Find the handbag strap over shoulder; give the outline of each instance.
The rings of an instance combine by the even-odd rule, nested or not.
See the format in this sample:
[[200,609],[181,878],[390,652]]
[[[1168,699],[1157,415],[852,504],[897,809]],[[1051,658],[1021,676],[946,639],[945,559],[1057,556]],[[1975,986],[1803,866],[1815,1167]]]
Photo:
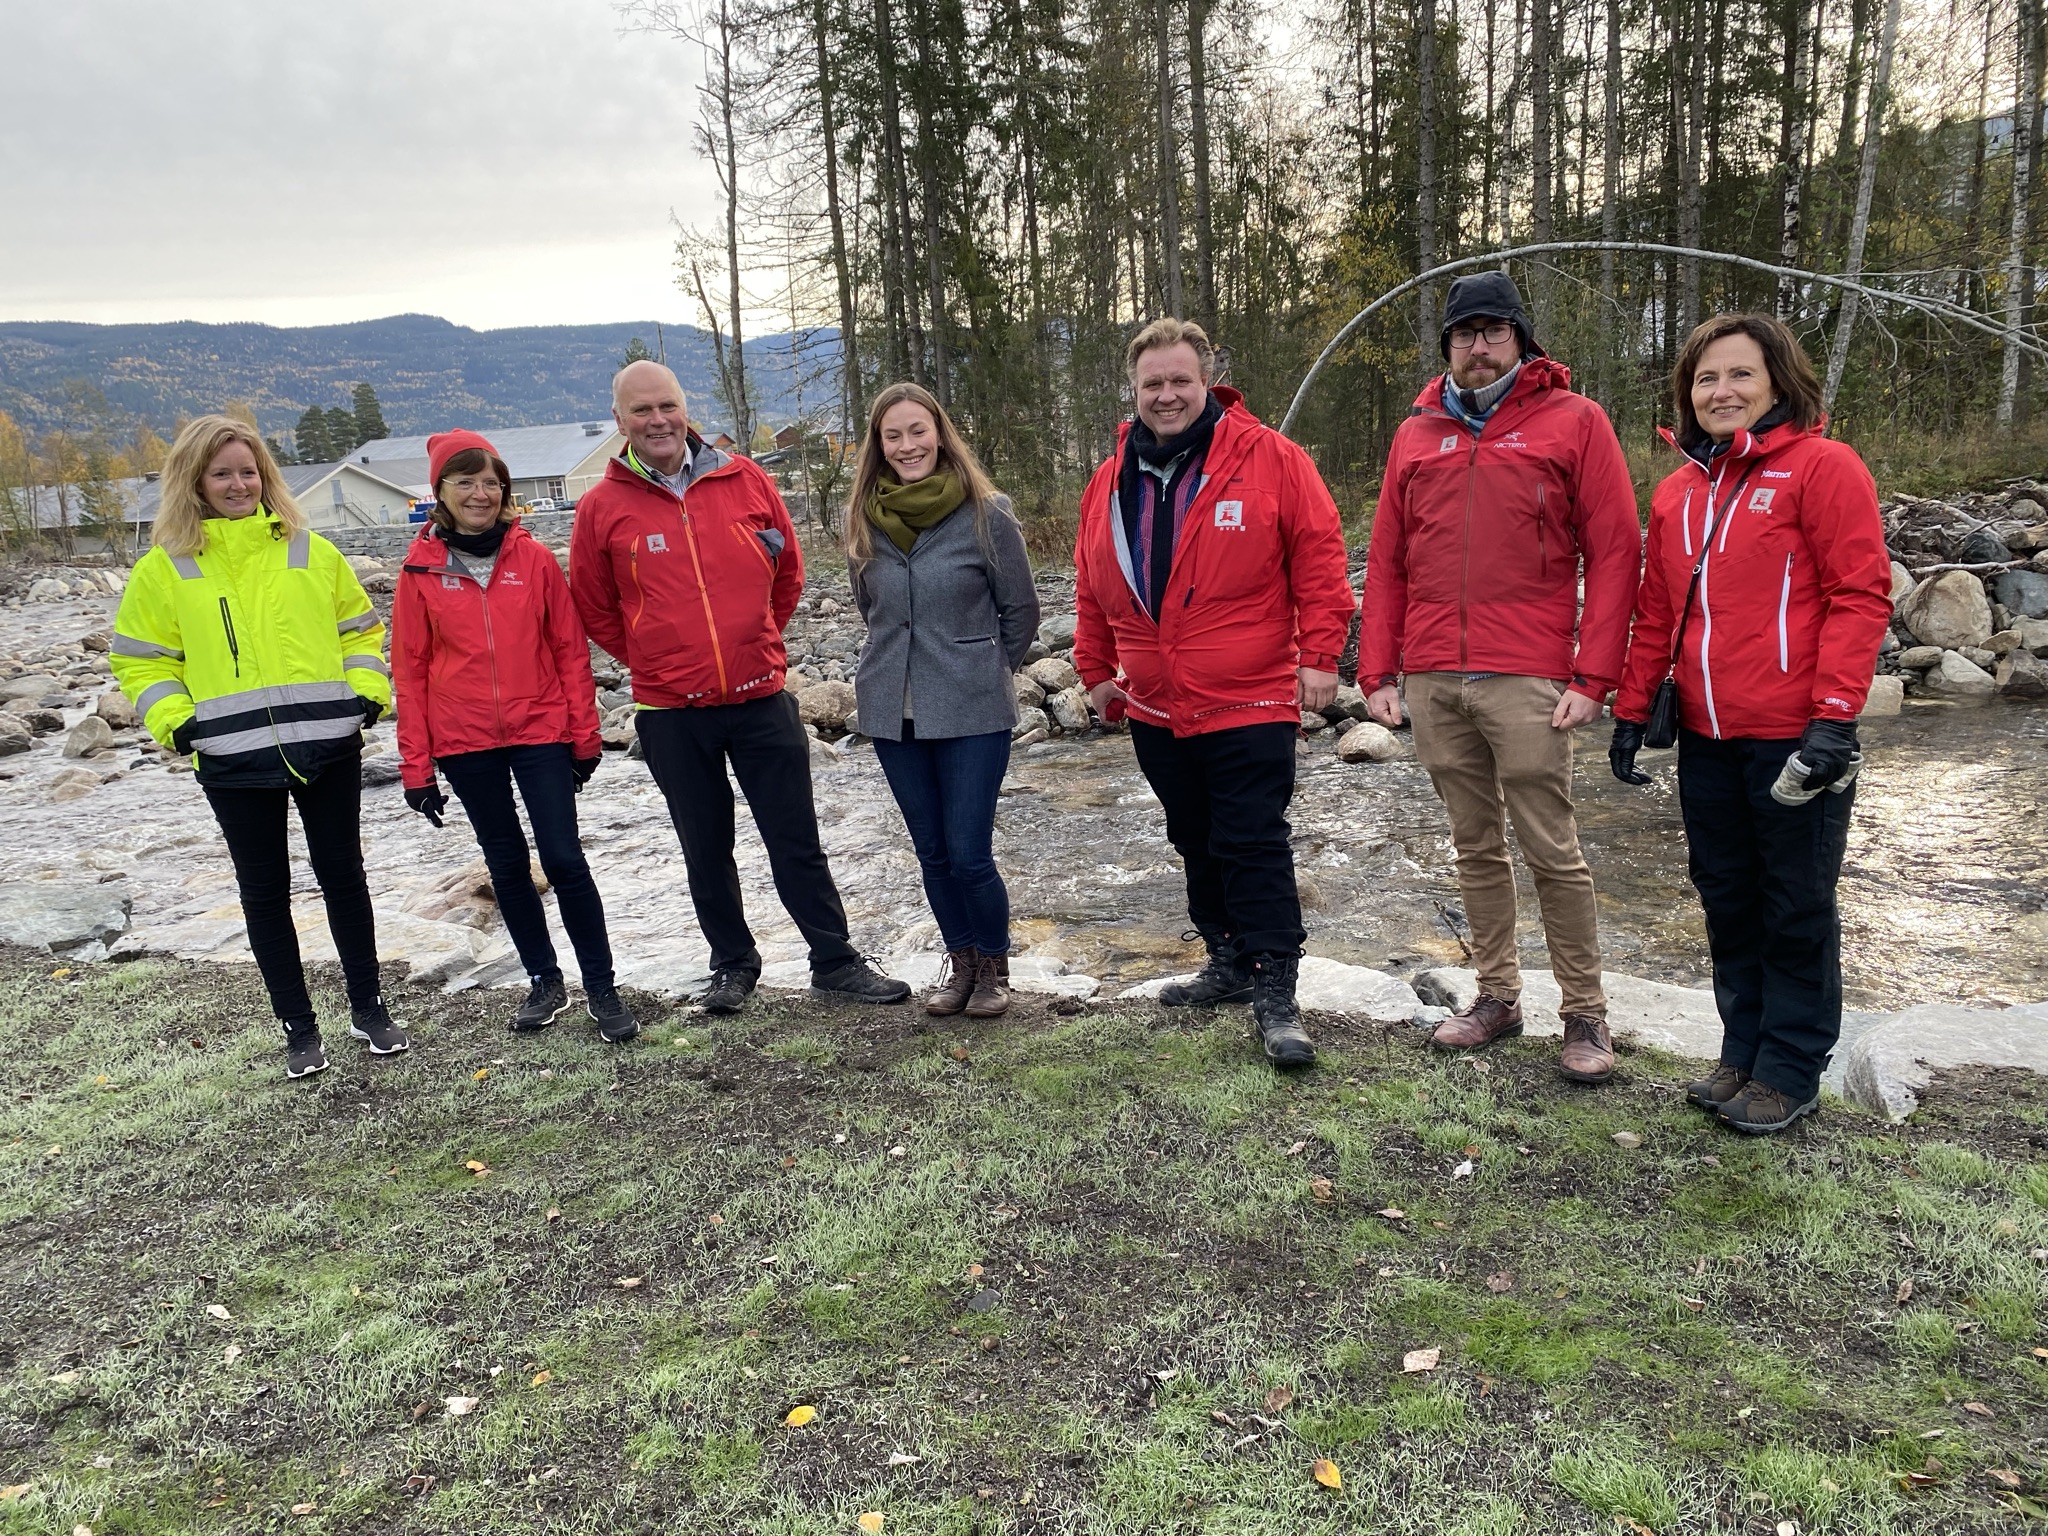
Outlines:
[[1711,485],[1709,489],[1707,512],[1699,557],[1692,570],[1690,583],[1675,635],[1670,658],[1670,669],[1675,670],[1682,653],[1682,646],[1692,607],[1700,586],[1705,565],[1714,534],[1727,514],[1739,501],[1751,473],[1746,468],[1727,500],[1716,506]]

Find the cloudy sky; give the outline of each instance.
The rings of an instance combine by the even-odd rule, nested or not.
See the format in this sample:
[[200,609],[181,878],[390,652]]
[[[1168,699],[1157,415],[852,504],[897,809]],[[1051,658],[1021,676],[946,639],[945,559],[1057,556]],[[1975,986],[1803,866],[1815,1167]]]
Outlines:
[[716,182],[689,146],[699,54],[680,39],[625,33],[609,0],[0,0],[0,210],[0,319],[263,321],[298,326],[421,311],[478,327],[693,317],[673,283],[671,211],[692,224],[715,217]]

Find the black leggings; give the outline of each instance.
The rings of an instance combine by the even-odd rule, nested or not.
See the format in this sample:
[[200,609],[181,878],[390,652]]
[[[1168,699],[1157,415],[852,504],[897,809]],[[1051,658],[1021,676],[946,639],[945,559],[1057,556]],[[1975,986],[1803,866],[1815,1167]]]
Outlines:
[[306,782],[280,788],[205,788],[235,869],[251,950],[267,989],[275,1015],[288,1025],[311,1023],[315,1016],[307,990],[291,905],[292,876],[287,835],[286,800],[296,802],[313,871],[321,892],[352,1009],[375,1005],[380,995],[374,919],[364,874],[360,841],[361,782],[359,760],[353,754]]

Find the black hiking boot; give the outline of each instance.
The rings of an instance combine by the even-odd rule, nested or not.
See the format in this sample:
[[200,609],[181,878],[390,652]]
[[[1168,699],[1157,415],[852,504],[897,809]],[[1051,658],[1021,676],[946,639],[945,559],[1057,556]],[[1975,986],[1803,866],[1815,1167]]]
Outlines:
[[510,1026],[513,1033],[535,1032],[547,1028],[568,1005],[568,995],[564,981],[559,974],[551,978],[533,980],[528,996],[515,1013]]
[[708,988],[700,999],[700,1004],[707,1013],[726,1015],[738,1013],[755,987],[757,978],[753,972],[737,968],[721,968],[712,975]]
[[[1168,985],[1159,995],[1163,1006],[1205,1006],[1246,1001],[1252,996],[1252,977],[1249,967],[1236,953],[1228,938],[1219,934],[1202,934],[1209,955],[1202,969],[1189,980]],[[1183,934],[1183,938],[1193,938],[1195,934]]]
[[1263,954],[1252,957],[1250,991],[1254,1026],[1267,1058],[1277,1067],[1307,1067],[1315,1062],[1315,1047],[1303,1028],[1296,996],[1300,957],[1293,955]]
[[891,1004],[905,1001],[912,991],[907,983],[887,976],[864,958],[856,957],[842,962],[823,972],[813,970],[809,995],[815,1001]]
[[369,1007],[351,1010],[350,1034],[353,1038],[366,1042],[372,1055],[380,1056],[402,1053],[409,1049],[410,1041],[405,1031],[396,1024],[381,999]]
[[325,1070],[328,1065],[317,1022],[309,1020],[299,1025],[283,1024],[286,1058],[286,1075],[288,1079],[303,1078]]
[[599,1037],[608,1043],[621,1044],[631,1039],[640,1032],[640,1023],[614,989],[608,988],[589,992],[587,998],[587,1013],[596,1024]]

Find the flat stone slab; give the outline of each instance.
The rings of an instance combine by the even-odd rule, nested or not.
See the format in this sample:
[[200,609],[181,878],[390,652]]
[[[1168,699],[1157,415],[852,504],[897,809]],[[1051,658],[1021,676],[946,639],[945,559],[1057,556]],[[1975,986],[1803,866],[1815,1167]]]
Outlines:
[[[1067,971],[1065,964],[1054,958],[1023,953],[1010,957],[1010,984],[1013,992],[1060,996],[1085,1001],[1094,998],[1101,988],[1097,978]],[[909,984],[914,995],[936,987],[944,958],[939,954],[924,952],[905,955],[892,955],[880,963],[882,971]],[[784,990],[805,990],[810,986],[810,968],[807,960],[788,960],[764,964],[759,985]]]
[[[1647,1045],[1691,1057],[1719,1059],[1723,1028],[1711,991],[1682,987],[1610,971],[1602,975],[1611,1029]],[[1523,970],[1521,999],[1526,1035],[1561,1036],[1561,991],[1551,971]],[[1417,979],[1417,990],[1426,1000],[1455,1008],[1467,1006],[1477,994],[1477,977],[1471,968],[1443,967],[1423,972]]]
[[2002,1009],[1982,1009],[1953,1004],[1923,1004],[1873,1021],[1836,1054],[1832,1079],[1838,1074],[1843,1097],[1899,1122],[1918,1108],[1919,1092],[1928,1086],[1935,1069],[1972,1065],[2023,1068],[2048,1075],[2048,1001]]
[[[1408,983],[1379,971],[1313,956],[1303,957],[1296,999],[1304,1010],[1322,1011],[1387,1022],[1409,1022],[1416,1019],[1425,1005]],[[1156,999],[1166,986],[1193,979],[1191,975],[1156,978],[1127,989],[1118,995],[1127,999]]]
[[128,927],[132,903],[124,884],[29,880],[0,882],[0,943],[63,953],[80,952],[80,958],[99,958]]

